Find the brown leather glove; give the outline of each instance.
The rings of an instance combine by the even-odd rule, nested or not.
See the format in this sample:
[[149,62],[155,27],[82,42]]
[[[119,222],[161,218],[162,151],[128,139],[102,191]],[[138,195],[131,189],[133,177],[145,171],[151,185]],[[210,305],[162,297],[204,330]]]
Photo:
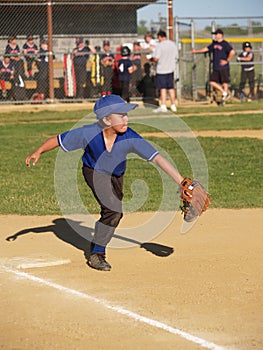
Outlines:
[[180,185],[181,191],[181,203],[182,201],[181,209],[184,216],[184,221],[190,222],[194,220],[204,212],[208,207],[210,203],[210,198],[209,194],[203,186],[197,181],[190,178],[184,178]]

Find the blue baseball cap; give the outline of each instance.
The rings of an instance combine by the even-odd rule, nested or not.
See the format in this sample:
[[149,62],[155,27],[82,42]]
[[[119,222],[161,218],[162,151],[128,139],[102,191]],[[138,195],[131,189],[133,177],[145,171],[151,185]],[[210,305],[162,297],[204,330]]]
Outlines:
[[94,109],[94,113],[96,114],[96,118],[99,120],[113,113],[119,114],[126,113],[134,109],[138,106],[138,104],[128,103],[124,101],[121,97],[117,95],[111,94],[112,95],[107,95],[100,98],[95,104]]

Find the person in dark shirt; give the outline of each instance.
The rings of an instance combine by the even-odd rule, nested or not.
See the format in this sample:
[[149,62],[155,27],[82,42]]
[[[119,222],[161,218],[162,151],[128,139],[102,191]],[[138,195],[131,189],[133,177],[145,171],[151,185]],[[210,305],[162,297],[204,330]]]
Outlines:
[[7,99],[11,98],[8,95],[5,82],[9,82],[13,81],[14,77],[14,69],[13,65],[10,61],[10,57],[8,55],[4,55],[2,61],[0,61],[0,83],[2,91],[2,96],[5,100],[7,97]]
[[222,93],[222,99],[221,103],[224,104],[229,95],[228,94],[228,85],[230,81],[230,70],[229,63],[235,54],[235,52],[231,45],[224,39],[224,34],[221,29],[217,29],[217,30],[211,34],[215,34],[215,40],[209,45],[203,48],[198,50],[196,49],[192,49],[192,53],[204,53],[208,52],[212,53],[213,57],[213,69],[212,73],[210,77],[210,85],[214,88]]
[[27,63],[27,67],[28,77],[31,81],[33,78],[33,67],[32,67],[35,60],[38,52],[38,48],[34,41],[33,34],[32,36],[31,34],[27,36],[27,40],[26,43],[24,43],[22,50],[23,54],[25,55],[25,59]]
[[80,37],[75,39],[76,47],[73,51],[73,60],[75,73],[76,81],[76,97],[80,99],[84,99],[84,84],[86,83],[87,79],[87,62],[89,59],[90,54],[91,50],[89,46],[85,46],[84,39]]
[[254,65],[253,60],[254,62],[254,54],[252,50],[252,46],[250,42],[247,41],[242,44],[242,48],[243,50],[239,55],[236,60],[241,63],[241,73],[239,91],[241,101],[245,97],[245,93],[244,91],[246,82],[248,79],[249,89],[249,95],[247,96],[248,100],[249,101],[254,98],[255,74]]
[[47,40],[43,39],[41,39],[40,44],[40,48],[36,61],[38,70],[37,79],[37,93],[35,97],[34,96],[34,100],[38,101],[42,101],[43,100],[47,97],[49,96],[49,61],[48,48],[48,44]]
[[17,40],[16,36],[10,36],[8,40],[8,43],[5,50],[5,54],[10,56],[11,63],[13,64],[15,73],[14,76],[14,83],[20,83],[21,79],[23,80],[25,77],[24,62],[22,58],[21,59],[21,54],[19,45],[17,44]]
[[111,51],[110,48],[110,44],[109,40],[104,40],[103,43],[103,52],[101,56],[102,74],[104,81],[102,87],[102,96],[111,94],[112,92],[112,82],[113,74],[114,60],[114,56]]
[[131,60],[130,59],[131,50],[126,46],[121,47],[121,58],[118,62],[118,68],[119,80],[121,91],[121,97],[128,102],[130,101],[130,87],[131,75],[135,70],[135,69]]

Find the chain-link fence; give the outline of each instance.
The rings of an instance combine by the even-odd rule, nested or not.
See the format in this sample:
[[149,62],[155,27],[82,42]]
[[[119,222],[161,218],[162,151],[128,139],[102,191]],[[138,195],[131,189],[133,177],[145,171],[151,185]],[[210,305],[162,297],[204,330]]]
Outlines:
[[[126,44],[133,53],[133,45],[135,41],[144,42],[144,35],[138,35],[137,10],[149,4],[162,6],[163,3],[155,0],[117,1],[98,0],[94,1],[62,1],[50,2],[30,0],[26,2],[12,1],[4,1],[0,3],[1,18],[0,27],[0,50],[1,56],[0,99],[2,103],[27,101],[34,102],[61,100],[65,101],[89,99],[94,99],[103,94],[114,90],[118,92],[118,82],[115,64],[120,56],[120,47]],[[133,95],[140,97],[140,92],[136,89]],[[143,56],[142,67],[145,62],[146,50]],[[134,60],[141,58],[135,54]],[[107,40],[110,45],[104,45]]]
[[[115,1],[98,0],[94,1],[61,1],[51,2],[32,0],[20,2],[11,0],[0,2],[1,19],[0,24],[0,103],[15,103],[28,102],[33,103],[52,102],[57,100],[66,102],[88,100],[93,100],[104,94],[113,92],[120,93],[118,78],[117,63],[120,58],[121,47],[128,46],[134,64],[137,68],[130,85],[130,98],[155,100],[159,97],[154,85],[154,66],[149,63],[146,56],[150,49],[149,45],[143,37],[147,29],[152,36],[160,29],[167,31],[167,17],[159,14],[159,19],[154,21],[150,16],[140,23],[138,19],[138,11],[145,6],[160,10],[160,6],[168,13],[167,8],[168,2],[151,0]],[[188,101],[209,101],[211,91],[208,84],[211,61],[209,55],[192,55],[191,47],[199,48],[208,44],[212,41],[211,32],[212,26],[223,27],[227,39],[233,46],[236,52],[240,52],[243,40],[251,40],[255,56],[256,88],[261,98],[261,80],[263,69],[262,59],[263,32],[260,18],[240,18],[226,19],[174,18],[174,36],[179,52],[175,83],[179,102]],[[240,64],[233,59],[231,63],[231,90],[238,89],[240,78]],[[228,25],[232,21],[239,24]]]

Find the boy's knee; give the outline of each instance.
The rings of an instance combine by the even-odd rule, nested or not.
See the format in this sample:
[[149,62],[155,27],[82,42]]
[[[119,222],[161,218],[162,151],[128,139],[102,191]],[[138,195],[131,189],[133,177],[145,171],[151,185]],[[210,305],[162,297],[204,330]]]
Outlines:
[[123,216],[123,213],[120,213],[116,212],[112,214],[110,219],[109,221],[109,225],[113,227],[117,227],[120,221]]

